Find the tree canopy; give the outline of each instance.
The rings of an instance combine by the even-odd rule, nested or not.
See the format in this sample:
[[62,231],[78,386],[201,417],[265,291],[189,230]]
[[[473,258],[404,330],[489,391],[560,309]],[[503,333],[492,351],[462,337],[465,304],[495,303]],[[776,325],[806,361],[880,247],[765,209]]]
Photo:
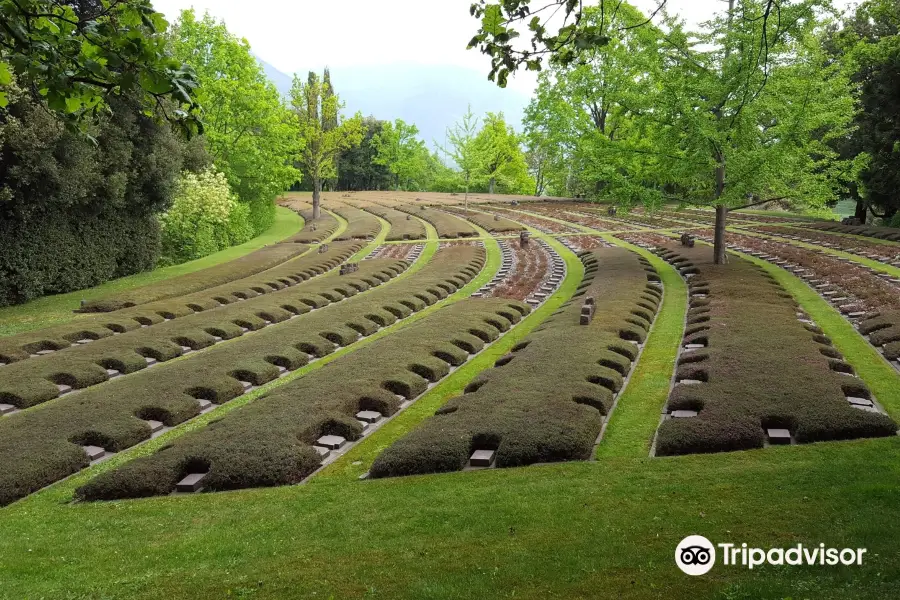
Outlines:
[[14,74],[20,86],[45,99],[48,108],[67,122],[82,127],[108,111],[110,98],[125,96],[137,101],[147,110],[157,110],[192,133],[201,130],[198,107],[193,97],[198,83],[193,71],[169,54],[164,35],[168,25],[162,14],[154,10],[149,0],[80,0],[69,2],[53,0],[0,0],[0,107],[7,106],[9,86]]

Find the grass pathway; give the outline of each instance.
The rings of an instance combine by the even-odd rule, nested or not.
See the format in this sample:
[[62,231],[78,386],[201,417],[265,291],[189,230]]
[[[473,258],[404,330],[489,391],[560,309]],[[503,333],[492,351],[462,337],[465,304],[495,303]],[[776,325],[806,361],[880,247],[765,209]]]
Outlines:
[[276,243],[297,233],[303,226],[303,218],[287,208],[276,206],[276,218],[271,228],[261,235],[243,244],[229,248],[199,259],[178,265],[156,269],[107,282],[95,287],[62,294],[43,297],[21,305],[0,308],[0,337],[73,320],[83,316],[72,312],[79,307],[82,299],[90,301],[115,293],[201,270],[244,256],[267,245]]

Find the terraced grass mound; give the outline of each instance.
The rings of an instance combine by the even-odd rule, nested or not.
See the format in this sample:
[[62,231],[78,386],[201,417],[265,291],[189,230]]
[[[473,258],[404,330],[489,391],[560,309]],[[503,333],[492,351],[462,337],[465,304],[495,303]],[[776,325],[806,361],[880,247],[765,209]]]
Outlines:
[[376,217],[369,213],[354,207],[344,204],[334,204],[329,208],[349,222],[346,229],[334,239],[338,241],[343,240],[358,240],[373,239],[381,232],[381,224]]
[[28,359],[37,353],[41,354],[66,348],[79,341],[108,339],[114,335],[164,323],[166,319],[176,319],[256,297],[293,286],[333,269],[356,253],[363,246],[358,242],[332,243],[324,253],[320,251],[296,258],[255,275],[199,291],[118,311],[114,314],[89,315],[68,323],[30,331],[0,339],[0,362],[11,363]]
[[891,241],[900,242],[900,229],[891,227],[857,226],[845,225],[838,223],[827,222],[823,223],[818,223],[804,224],[801,226],[805,227],[840,233],[857,235],[867,237],[871,237]]
[[452,399],[419,428],[394,444],[375,460],[369,475],[382,477],[463,470],[475,450],[496,451],[495,465],[503,468],[543,462],[588,459],[605,420],[638,354],[638,346],[646,337],[661,300],[661,289],[647,280],[659,281],[658,274],[644,259],[626,249],[600,249],[582,255],[586,275],[573,298],[488,371],[482,373],[466,387],[465,394]]
[[[418,397],[433,382],[448,374],[452,365],[462,364],[469,356],[527,314],[527,305],[506,300],[473,301],[467,300],[442,309],[424,319],[282,387],[201,430],[186,435],[157,453],[100,476],[78,490],[78,497],[89,500],[141,497],[171,493],[177,482],[190,473],[206,473],[203,484],[206,491],[293,484],[317,470],[323,459],[313,446],[322,436],[331,435],[353,440],[360,439],[365,428],[355,415],[361,411],[375,411],[386,417],[395,413],[404,401]],[[442,282],[455,286],[460,276],[446,278]],[[477,270],[477,263],[471,263],[468,269]]]
[[303,246],[285,246],[281,244],[274,244],[262,248],[240,258],[195,272],[168,279],[89,302],[80,308],[80,312],[90,313],[114,311],[205,289],[247,277],[271,268],[303,253],[307,248]]
[[335,233],[339,228],[339,223],[332,215],[325,211],[321,211],[319,219],[313,221],[312,214],[312,208],[299,212],[305,222],[305,226],[300,232],[282,241],[281,244],[297,244],[299,243],[310,244],[320,243]]
[[365,205],[365,210],[377,215],[386,220],[391,224],[391,228],[386,238],[387,241],[412,240],[425,239],[427,234],[424,226],[421,221],[409,214],[377,204]]
[[450,239],[470,237],[476,237],[478,234],[476,230],[462,219],[442,211],[422,205],[413,205],[397,205],[398,210],[417,216],[423,219],[433,225],[437,231],[439,237],[443,239]]
[[[147,367],[148,362],[164,362],[194,351],[209,347],[220,341],[240,337],[245,331],[258,330],[270,324],[280,323],[321,306],[324,298],[330,300],[341,299],[348,283],[346,277],[322,277],[217,309],[197,313],[151,327],[141,328],[116,336],[112,336],[87,344],[80,344],[43,356],[5,366],[0,381],[0,403],[26,408],[59,396],[59,385],[80,389],[96,385],[118,375],[134,373]],[[333,267],[341,261],[332,256]],[[356,246],[349,245],[344,253]]]
[[492,233],[503,233],[523,231],[525,228],[520,224],[499,215],[492,215],[479,212],[468,211],[468,214],[462,209],[458,207],[446,208],[460,217],[472,222]]
[[[898,425],[876,409],[856,409],[847,398],[871,399],[871,393],[818,327],[798,320],[798,305],[771,275],[749,262],[735,259],[726,265],[713,265],[708,248],[664,250],[662,256],[677,266],[682,274],[691,275],[689,283],[691,294],[683,351],[677,367],[676,383],[667,403],[668,412],[679,411],[662,422],[657,432],[656,455],[729,451],[763,447],[767,443],[798,443],[895,435]],[[770,430],[786,430],[791,435],[775,439]]]
[[869,341],[875,346],[881,348],[886,358],[890,361],[894,361],[895,366],[900,366],[900,311],[884,311],[870,316],[859,325],[859,332],[869,337]]
[[[324,290],[316,299],[318,310],[301,315],[280,324],[266,327],[261,318],[256,324],[263,329],[253,334],[209,349],[187,359],[163,364],[60,399],[42,408],[11,415],[0,420],[0,454],[3,458],[3,468],[0,472],[0,505],[10,502],[87,466],[90,462],[83,447],[96,446],[115,453],[151,437],[155,421],[166,426],[174,426],[197,415],[211,403],[220,404],[242,395],[248,385],[258,386],[278,378],[284,373],[307,365],[311,357],[324,356],[379,328],[376,320],[391,309],[403,314],[393,301],[397,294],[377,296],[374,292],[352,299],[357,293],[387,282],[406,268],[407,262],[394,260],[369,260],[352,274],[333,278],[334,290]],[[348,298],[332,308],[327,305]]]

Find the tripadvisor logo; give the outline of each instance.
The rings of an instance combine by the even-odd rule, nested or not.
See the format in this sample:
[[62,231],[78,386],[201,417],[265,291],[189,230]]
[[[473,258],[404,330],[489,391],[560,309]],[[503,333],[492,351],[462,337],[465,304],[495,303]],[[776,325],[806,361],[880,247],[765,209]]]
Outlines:
[[717,554],[716,547],[720,550],[722,565],[732,567],[744,567],[750,569],[766,564],[795,566],[808,565],[834,566],[839,565],[862,565],[863,555],[868,551],[864,548],[826,548],[823,543],[818,546],[808,547],[801,544],[788,548],[771,548],[767,550],[749,547],[746,543],[741,544],[725,543],[714,544],[705,537],[691,534],[679,543],[675,551],[675,563],[685,573],[692,576],[702,575],[710,571],[716,563]]

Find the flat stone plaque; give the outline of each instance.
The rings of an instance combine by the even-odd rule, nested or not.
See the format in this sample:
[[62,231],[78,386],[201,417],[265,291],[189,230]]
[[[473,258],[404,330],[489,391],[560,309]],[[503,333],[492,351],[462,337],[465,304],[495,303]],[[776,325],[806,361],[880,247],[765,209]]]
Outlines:
[[156,364],[157,362],[157,360],[153,358],[149,357],[145,357],[145,360],[148,366],[151,366]]
[[494,462],[495,451],[491,450],[476,450],[470,458],[470,466],[475,467],[488,467]]
[[672,418],[690,418],[695,417],[699,414],[697,411],[689,410],[675,410],[670,413]]
[[108,376],[108,377],[112,378],[121,375],[120,371],[119,371],[115,369],[107,369],[106,372]]
[[75,343],[81,345],[89,344],[89,343],[93,341],[93,340],[86,338],[85,339],[81,339],[76,341]]
[[346,439],[340,436],[330,435],[320,437],[317,441],[317,444],[332,450],[336,450],[342,447],[346,443]]
[[688,344],[683,348],[686,350],[694,350],[698,349],[705,348],[705,346],[701,344]]
[[58,390],[60,395],[62,395],[71,392],[73,388],[70,386],[62,384],[57,384],[57,386],[56,386]]
[[856,397],[847,397],[848,402],[853,406],[858,407],[871,407],[875,404],[870,400],[862,398]]
[[83,447],[85,453],[90,461],[94,461],[104,456],[106,452],[104,448],[96,446],[89,446],[91,445]]
[[240,381],[240,383],[246,392],[246,390],[248,390],[253,387],[253,383],[246,381]]
[[382,414],[376,411],[361,411],[356,414],[356,418],[362,421],[369,423],[374,423],[382,418]]
[[54,352],[54,350],[46,349],[48,350],[41,350],[36,352],[35,355],[38,356],[44,356],[50,354]]
[[212,402],[208,400],[202,399],[198,399],[197,401],[199,407],[201,411],[209,410],[212,406]]
[[0,416],[4,416],[17,410],[16,406],[9,404],[0,404]]
[[205,473],[194,473],[188,475],[176,484],[176,491],[183,493],[194,493],[198,491],[202,488],[202,481],[206,475]]
[[678,383],[684,385],[699,385],[703,383],[705,383],[704,382],[700,380],[690,379],[684,379],[677,382]]
[[164,424],[162,422],[154,420],[148,420],[144,422],[146,422],[150,428],[152,433],[156,433],[160,431],[164,428]]
[[324,458],[326,456],[330,453],[330,449],[320,446],[313,446],[314,449],[320,456]]
[[786,429],[774,428],[767,429],[767,435],[769,443],[775,445],[782,444],[780,445],[790,444],[791,440],[790,431]]

